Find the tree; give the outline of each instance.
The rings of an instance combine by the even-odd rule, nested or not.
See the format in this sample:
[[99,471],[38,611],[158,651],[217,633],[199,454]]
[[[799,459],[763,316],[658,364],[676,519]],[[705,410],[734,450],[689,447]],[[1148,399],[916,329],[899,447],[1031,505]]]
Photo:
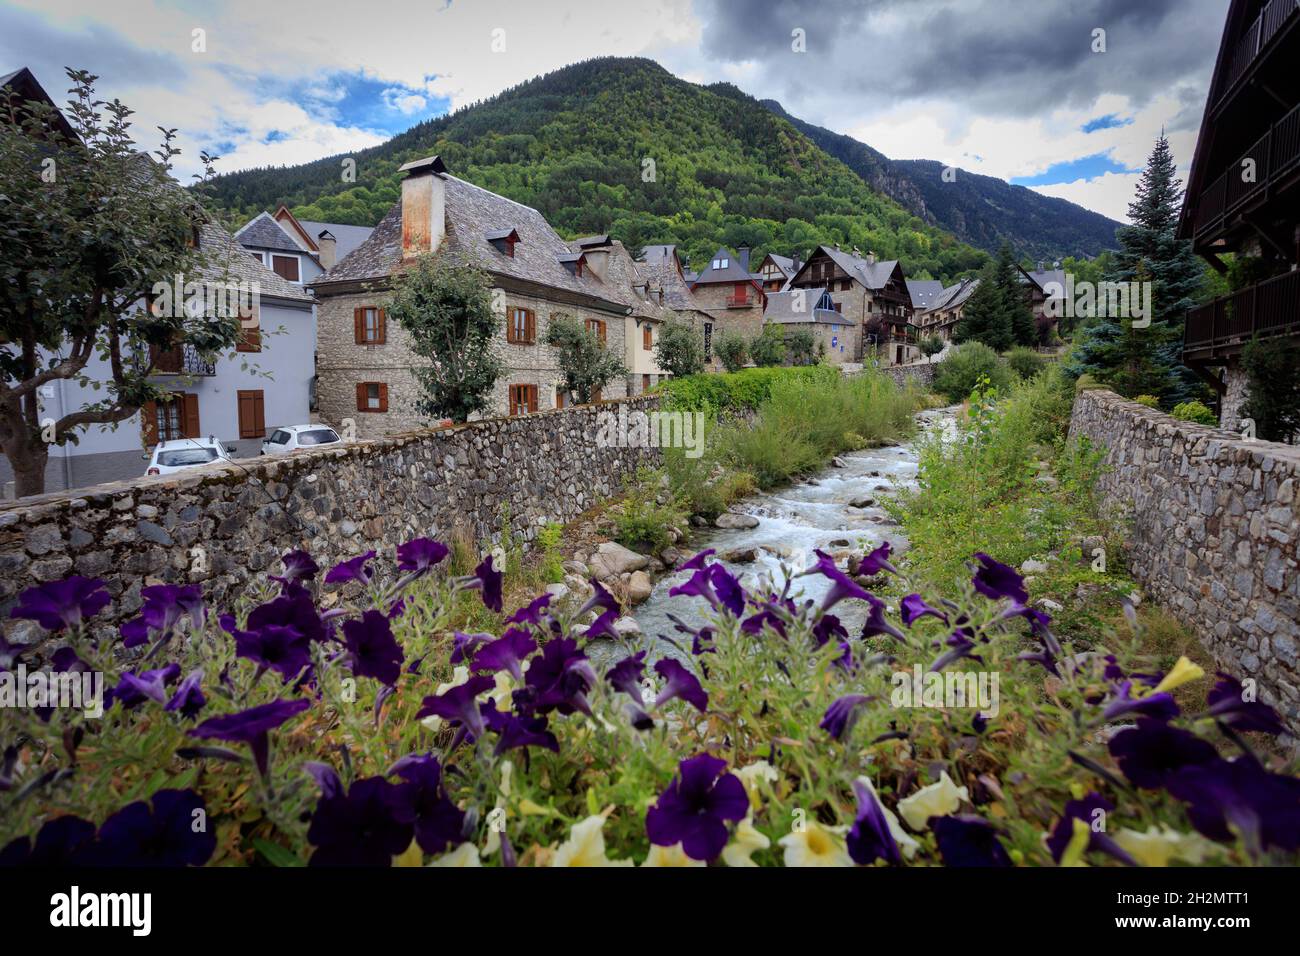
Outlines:
[[734,372],[744,367],[749,361],[748,344],[742,335],[733,331],[727,331],[722,333],[715,345],[715,353],[727,372]]
[[749,350],[752,360],[759,366],[773,366],[780,365],[785,361],[786,353],[786,346],[780,326],[774,324],[765,326],[761,334],[752,339],[749,345]]
[[1242,416],[1254,419],[1257,438],[1287,443],[1300,434],[1300,374],[1300,345],[1293,340],[1279,338],[1270,340],[1251,340],[1243,351],[1242,365],[1247,377],[1247,399],[1241,410]]
[[[0,260],[0,393],[0,446],[14,471],[18,496],[42,493],[50,445],[77,444],[80,432],[92,424],[116,428],[148,402],[168,398],[168,389],[151,381],[154,354],[177,348],[191,348],[206,360],[234,344],[239,332],[234,314],[212,316],[205,294],[212,283],[221,281],[219,257],[200,251],[196,240],[207,217],[197,195],[181,188],[170,176],[175,130],[163,130],[156,160],[137,152],[131,134],[130,109],[117,100],[107,103],[94,99],[95,74],[68,69],[73,88],[66,115],[76,135],[69,139],[53,106],[37,101],[0,108],[0,244],[7,252]],[[53,418],[43,417],[40,388],[61,379],[96,385],[106,397]],[[202,277],[202,309],[171,308],[195,295],[173,287],[175,275],[192,284]],[[161,284],[167,291],[154,309],[144,308]],[[201,155],[209,173],[215,157]]]
[[945,340],[937,335],[928,335],[921,339],[918,344],[921,351],[927,358],[928,360],[932,361],[934,355],[938,354],[943,351],[947,344]]
[[681,377],[702,372],[705,364],[702,336],[692,327],[683,320],[669,320],[663,324],[654,347],[655,364],[673,377]]
[[999,352],[1008,349],[1015,340],[1010,318],[1004,306],[1004,297],[998,285],[996,265],[991,261],[981,272],[978,285],[967,300],[961,320],[954,329],[954,339],[957,343],[980,342]]
[[809,365],[814,363],[814,354],[817,341],[812,331],[808,329],[797,328],[786,335],[784,342],[791,365]]
[[392,296],[386,304],[386,312],[409,334],[411,350],[429,363],[413,369],[422,394],[415,404],[420,414],[464,423],[470,414],[488,409],[495,383],[505,368],[494,347],[500,322],[493,309],[488,275],[477,268],[454,265],[429,253],[419,257],[411,267],[395,276]]
[[1128,210],[1131,223],[1115,231],[1119,246],[1104,279],[1118,283],[1151,283],[1151,315],[1134,324],[1133,315],[1102,315],[1082,329],[1070,371],[1075,374],[1087,373],[1124,395],[1157,394],[1165,408],[1205,396],[1205,389],[1192,372],[1181,364],[1181,344],[1185,311],[1195,304],[1203,282],[1203,269],[1192,252],[1190,241],[1177,239],[1176,230],[1182,195],[1181,182],[1175,177],[1175,161],[1163,134],[1156,142]]
[[579,404],[590,403],[595,393],[613,379],[630,374],[629,370],[621,359],[605,347],[598,335],[578,320],[569,316],[553,315],[547,332],[546,343],[558,350],[558,364],[564,376],[566,391],[574,396]]

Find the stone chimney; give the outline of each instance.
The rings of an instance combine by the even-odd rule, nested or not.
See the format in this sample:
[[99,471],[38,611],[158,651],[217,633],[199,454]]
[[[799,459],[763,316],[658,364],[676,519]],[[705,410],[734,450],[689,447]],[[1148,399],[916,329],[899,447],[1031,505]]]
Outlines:
[[598,247],[583,250],[586,266],[602,281],[607,281],[610,251],[609,247]]
[[866,253],[865,260],[868,264],[875,264],[876,260],[876,255],[873,250],[870,250]]
[[327,230],[322,230],[317,238],[318,258],[322,268],[328,270],[334,266],[337,260],[336,255],[336,238]]
[[405,164],[399,170],[407,175],[402,181],[401,205],[402,221],[402,257],[406,259],[437,251],[445,234],[445,181],[446,167],[437,155]]
[[802,260],[800,252],[795,252],[792,256],[792,274],[797,273],[802,266]]
[[741,246],[738,250],[738,258],[741,270],[749,272],[749,262],[751,249],[747,246]]

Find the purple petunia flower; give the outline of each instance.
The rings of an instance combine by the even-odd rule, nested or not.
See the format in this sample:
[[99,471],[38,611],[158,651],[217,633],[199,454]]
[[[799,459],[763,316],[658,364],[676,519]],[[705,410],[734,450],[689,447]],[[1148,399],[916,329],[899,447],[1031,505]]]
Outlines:
[[394,637],[387,617],[379,611],[367,610],[359,620],[349,620],[343,623],[344,643],[348,652],[351,669],[356,676],[373,678],[388,686],[394,685],[399,678],[404,657],[401,648]]
[[536,746],[555,752],[559,750],[558,740],[553,733],[548,730],[548,717],[542,716],[518,715],[501,711],[487,703],[481,708],[487,728],[500,736],[493,753],[498,756],[514,748]]
[[651,844],[668,847],[681,842],[685,854],[693,860],[711,861],[720,854],[728,839],[727,823],[743,820],[750,806],[744,786],[736,775],[726,771],[726,762],[705,752],[680,762],[677,775],[646,814],[646,831]]
[[494,639],[494,635],[487,633],[468,634],[457,631],[453,633],[453,648],[450,658],[450,663],[455,664],[470,661],[477,649]]
[[1126,681],[1120,686],[1119,691],[1103,712],[1103,719],[1111,722],[1124,715],[1136,714],[1163,721],[1167,721],[1177,716],[1180,710],[1170,693],[1164,692],[1135,697],[1131,696],[1132,682]]
[[868,601],[870,594],[845,573],[838,568],[833,557],[820,550],[815,550],[814,553],[817,557],[816,565],[804,573],[819,573],[831,581],[832,585],[821,605],[821,611],[825,612],[842,600],[849,598]]
[[449,548],[442,543],[426,537],[413,539],[397,547],[398,570],[423,575],[449,555]]
[[1247,693],[1239,680],[1231,675],[1219,671],[1219,679],[1206,698],[1209,708],[1205,715],[1213,717],[1237,731],[1252,731],[1275,735],[1282,733],[1284,728],[1275,710],[1261,701],[1247,699]]
[[708,570],[713,589],[720,603],[734,616],[739,617],[743,612],[747,595],[744,589],[733,575],[721,564],[712,564]]
[[976,571],[972,580],[977,591],[993,600],[1009,598],[1019,605],[1025,605],[1028,601],[1028,593],[1024,586],[1022,576],[1009,566],[1001,563],[982,552],[974,554],[981,566]]
[[204,674],[203,669],[196,669],[185,677],[163,709],[170,712],[179,712],[183,717],[195,719],[207,702],[201,690],[201,684]]
[[647,651],[641,651],[624,658],[608,671],[605,676],[606,681],[617,690],[628,695],[639,706],[644,706],[642,691],[642,682],[644,678],[644,661],[647,655]]
[[539,625],[543,616],[546,612],[553,596],[550,592],[540,595],[527,605],[519,608],[506,620],[505,624]]
[[864,592],[870,609],[860,636],[864,639],[875,636],[886,635],[906,644],[907,640],[905,635],[897,628],[888,622],[885,617],[886,606],[885,602],[869,592]]
[[328,584],[358,581],[363,585],[368,585],[373,575],[367,563],[377,555],[373,549],[354,558],[338,563],[328,571],[324,580]]
[[495,672],[505,670],[517,681],[523,681],[522,661],[536,650],[537,642],[524,630],[511,627],[500,638],[485,645],[477,651],[472,662],[472,670]]
[[1143,717],[1138,719],[1136,726],[1116,733],[1108,743],[1109,752],[1116,760],[1122,772],[1136,786],[1147,789],[1155,789],[1165,786],[1167,780],[1176,772],[1187,766],[1209,763],[1219,758],[1213,745],[1191,733],[1169,725],[1161,720]]
[[416,842],[425,853],[439,854],[462,841],[466,822],[465,814],[447,797],[443,787],[441,764],[431,755],[409,755],[396,762],[389,772],[401,777],[404,782],[398,786],[398,801],[403,810],[398,814],[412,823]]
[[614,626],[620,616],[618,611],[604,611],[585,629],[584,636],[589,642],[602,638],[613,640],[620,640],[620,634]]
[[38,832],[34,846],[27,836],[18,837],[0,850],[0,869],[22,866],[53,867],[76,866],[94,862],[91,853],[93,849],[96,829],[93,823],[71,815],[65,815],[47,821]]
[[900,613],[904,625],[910,628],[916,620],[926,616],[931,616],[941,621],[946,625],[950,622],[946,614],[927,604],[919,594],[914,593],[906,596],[900,601]]
[[717,595],[714,591],[710,571],[706,568],[699,568],[694,570],[691,577],[685,582],[669,589],[669,597],[683,596],[700,597],[707,601],[717,611],[720,607],[720,603]]
[[474,676],[464,683],[449,688],[441,694],[425,697],[416,719],[434,716],[440,717],[458,728],[451,750],[465,737],[475,741],[483,733],[484,725],[477,697],[495,686],[495,680],[486,676]]
[[870,552],[858,563],[855,573],[868,577],[874,577],[884,571],[897,574],[897,569],[890,563],[889,559],[893,549],[891,544],[886,541]]
[[1231,761],[1217,758],[1178,769],[1167,776],[1165,786],[1172,795],[1185,802],[1189,820],[1199,833],[1211,839],[1227,842],[1239,834],[1252,856],[1273,848],[1285,851],[1300,850],[1300,779],[1268,772],[1251,757],[1244,756]]
[[111,816],[100,826],[95,845],[90,854],[94,864],[111,866],[201,866],[209,860],[216,848],[216,834],[210,825],[196,826],[197,821],[206,819],[206,807],[202,797],[190,790],[165,789],[154,793],[149,804],[139,801],[129,804]]
[[929,822],[944,864],[951,867],[975,867],[1012,866],[1012,861],[997,837],[997,831],[989,822],[975,815],[949,815],[940,817],[932,817]]
[[851,859],[859,865],[868,865],[879,858],[892,865],[902,865],[902,856],[896,841],[892,834],[883,808],[872,789],[862,777],[852,782],[857,804],[855,820],[846,837],[846,847]]
[[10,617],[34,620],[44,629],[52,632],[79,627],[85,619],[93,616],[109,604],[111,599],[102,580],[73,575],[61,581],[48,582],[21,592],[17,605],[10,611]]
[[266,670],[271,670],[281,674],[286,683],[305,669],[310,663],[310,642],[297,629],[288,626],[266,625],[255,631],[235,630],[236,655],[253,661],[258,665],[260,673]]
[[596,676],[585,654],[578,649],[576,641],[570,638],[557,638],[548,642],[538,656],[533,658],[526,676],[527,693],[524,699],[528,709],[540,714],[553,709],[564,715],[579,711],[590,716],[591,710],[585,696],[596,683]]
[[503,605],[503,576],[501,572],[493,567],[493,559],[490,554],[475,568],[473,580],[466,586],[470,589],[479,589],[484,605],[490,610],[497,613],[501,612]]
[[1128,865],[1137,865],[1135,860],[1101,829],[1095,826],[1096,821],[1114,810],[1114,804],[1096,792],[1090,792],[1083,799],[1067,801],[1061,817],[1045,842],[1055,861],[1059,864],[1073,837],[1073,822],[1076,818],[1087,825],[1090,833],[1088,849],[1103,852]]
[[820,728],[826,731],[836,740],[842,740],[851,730],[858,717],[859,709],[876,698],[870,695],[853,694],[840,697],[831,704],[819,724]]
[[822,647],[831,640],[842,641],[848,638],[848,632],[838,617],[832,614],[823,614],[819,619],[813,629],[812,634],[817,647]]
[[710,548],[699,552],[678,566],[676,570],[681,571],[691,570],[692,571],[705,568],[707,559],[716,553],[716,549]]
[[598,609],[603,613],[613,613],[616,619],[621,610],[618,602],[608,590],[595,578],[591,578],[589,583],[593,591],[592,595],[578,611],[577,619],[581,620],[588,612]]
[[300,549],[288,552],[282,556],[282,563],[284,567],[284,579],[294,581],[311,580],[319,572],[319,567],[309,553]]
[[248,743],[260,774],[265,778],[269,773],[269,732],[310,707],[310,700],[300,699],[296,700],[278,700],[239,712],[212,717],[190,730],[187,734],[194,737]]
[[188,615],[193,627],[202,627],[206,614],[203,603],[201,586],[197,585],[156,585],[145,587],[140,591],[143,601],[140,615],[122,625],[120,629],[124,646],[130,648],[148,643],[153,636],[160,644],[169,639],[182,616]]
[[406,850],[412,841],[414,830],[410,793],[381,777],[370,777],[355,781],[346,793],[321,798],[316,806],[307,835],[308,841],[316,848],[309,861],[310,866],[390,866],[392,858]]
[[326,798],[338,796],[343,793],[343,787],[337,772],[331,765],[317,761],[307,761],[302,764],[302,768],[313,778],[321,792],[321,796]]
[[115,701],[121,704],[124,709],[132,709],[148,698],[162,704],[166,701],[166,685],[175,681],[180,673],[180,665],[173,663],[159,669],[143,671],[138,674],[123,672],[116,687],[107,692],[104,707],[109,707]]
[[678,661],[671,658],[663,658],[654,664],[654,671],[666,680],[666,685],[651,705],[651,710],[657,710],[670,700],[679,697],[689,703],[701,712],[707,712],[708,696],[697,678]]

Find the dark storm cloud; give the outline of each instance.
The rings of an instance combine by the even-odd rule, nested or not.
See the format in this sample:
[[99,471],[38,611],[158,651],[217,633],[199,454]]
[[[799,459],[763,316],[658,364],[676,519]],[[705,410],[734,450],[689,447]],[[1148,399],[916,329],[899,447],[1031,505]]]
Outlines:
[[[1138,105],[1182,82],[1205,90],[1227,11],[1227,0],[887,0],[880,2],[832,0],[699,0],[705,55],[728,61],[756,60],[768,86],[782,87],[790,97],[810,94],[819,86],[880,100],[943,99],[986,114],[1022,115],[1060,106],[1085,107],[1103,93],[1127,95]],[[796,55],[791,49],[791,30],[805,29],[808,52]],[[1093,30],[1105,29],[1106,53],[1092,52]]]

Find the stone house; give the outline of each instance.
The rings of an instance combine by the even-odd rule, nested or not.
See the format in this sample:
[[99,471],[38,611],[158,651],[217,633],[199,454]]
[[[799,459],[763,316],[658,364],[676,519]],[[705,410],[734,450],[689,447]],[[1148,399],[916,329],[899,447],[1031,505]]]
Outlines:
[[722,367],[712,349],[716,331],[720,331],[717,316],[701,307],[689,284],[695,276],[688,272],[674,244],[645,246],[637,266],[639,274],[643,276],[657,302],[671,310],[679,320],[698,330],[701,337],[708,370],[719,371]]
[[[359,437],[374,437],[429,425],[416,408],[421,393],[413,370],[418,361],[406,331],[385,317],[385,301],[391,292],[391,277],[423,253],[432,253],[481,268],[490,275],[502,325],[495,346],[507,369],[496,384],[488,415],[520,415],[565,405],[556,350],[544,343],[550,323],[558,316],[576,317],[599,335],[608,349],[627,356],[628,319],[664,320],[657,303],[635,290],[632,278],[645,285],[622,245],[598,236],[566,244],[536,210],[452,176],[437,156],[404,165],[401,198],[362,244],[310,285],[319,299],[318,392],[321,417],[336,424],[352,419]],[[621,377],[606,388],[600,398],[625,397],[630,383]]]
[[760,263],[756,273],[760,276],[763,291],[769,294],[784,290],[789,281],[798,270],[801,263],[797,254],[793,257],[785,257],[769,252]]
[[705,353],[712,357],[712,338],[725,331],[738,333],[747,339],[755,338],[762,333],[766,294],[763,290],[761,277],[749,270],[749,247],[742,247],[737,254],[721,246],[708,263],[688,284],[696,309],[708,315],[712,327]]
[[981,281],[977,278],[964,278],[956,283],[943,289],[939,294],[931,299],[929,308],[914,317],[921,337],[937,336],[947,343],[952,343],[956,326],[962,319],[965,305]]
[[824,287],[815,289],[794,289],[783,292],[769,293],[764,317],[765,323],[779,326],[787,340],[790,332],[798,329],[811,331],[814,341],[814,357],[835,365],[856,362],[860,352],[859,327],[843,315],[836,307],[828,291]]
[[1051,269],[1044,268],[1045,263],[1039,262],[1037,270],[1026,270],[1018,266],[1018,280],[1023,286],[1033,315],[1039,343],[1046,344],[1051,340],[1059,322],[1057,316],[1064,314],[1064,299],[1067,286],[1065,273],[1056,262]]
[[904,364],[917,360],[920,356],[913,324],[913,305],[901,266],[896,260],[877,261],[873,253],[846,252],[835,246],[817,246],[789,282],[788,289],[803,289],[810,292],[824,291],[829,295],[832,307],[858,328],[859,339],[858,352],[850,361],[876,360],[882,365]]
[[273,214],[264,212],[253,218],[234,234],[235,239],[256,259],[287,281],[305,285],[316,279],[368,238],[374,228],[341,224],[298,220],[282,203]]

